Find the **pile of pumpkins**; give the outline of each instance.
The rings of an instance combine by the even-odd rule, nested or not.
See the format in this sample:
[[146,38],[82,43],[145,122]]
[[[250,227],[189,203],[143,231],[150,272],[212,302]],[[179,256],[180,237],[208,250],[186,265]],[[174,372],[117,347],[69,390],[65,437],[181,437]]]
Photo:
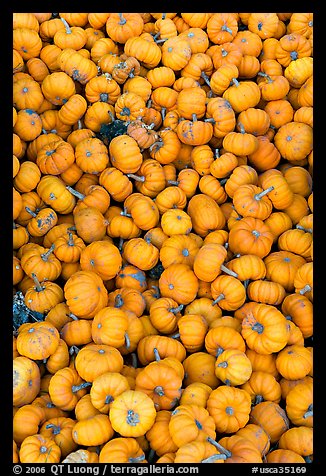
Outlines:
[[13,327],[13,461],[25,463],[62,462],[98,463],[310,463],[313,459],[313,188],[313,14],[303,13],[13,13],[13,275],[14,297],[26,311],[28,318]]

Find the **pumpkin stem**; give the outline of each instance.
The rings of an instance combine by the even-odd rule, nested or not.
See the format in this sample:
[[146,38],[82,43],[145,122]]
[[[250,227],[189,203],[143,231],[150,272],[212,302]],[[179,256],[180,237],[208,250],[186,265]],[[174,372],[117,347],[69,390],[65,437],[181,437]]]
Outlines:
[[132,218],[132,215],[127,213],[127,209],[125,207],[124,210],[120,212],[120,215],[125,216],[131,218]]
[[144,460],[145,458],[144,452],[143,454],[136,457],[129,457],[129,462],[132,463],[136,463]]
[[174,333],[176,334],[170,335],[170,337],[175,339],[180,338],[180,333]]
[[69,350],[69,354],[71,355],[75,354],[77,355],[79,351],[79,349],[76,345],[72,345]]
[[210,83],[209,78],[204,71],[202,73],[201,71],[201,76],[204,80],[206,84],[210,87]]
[[68,246],[74,246],[74,242],[73,235],[71,232],[68,232]]
[[157,147],[155,148],[160,149],[164,144],[162,140],[161,140],[154,142],[149,148],[150,153],[154,147]]
[[219,180],[221,186],[225,185],[226,181],[227,183],[228,178],[224,178],[224,179]]
[[208,118],[204,119],[204,122],[208,122],[213,124],[217,123],[216,122],[214,118]]
[[118,307],[117,308],[121,307],[124,303],[123,299],[120,293],[115,296],[114,305],[114,307]]
[[297,224],[296,227],[296,229],[303,230],[305,232],[309,233],[313,233],[313,232],[312,228],[305,228],[301,225]]
[[153,451],[152,447],[149,451],[147,459],[149,463],[153,462],[154,459],[156,455],[156,453],[154,449]]
[[60,19],[63,23],[65,27],[66,34],[71,34],[72,32],[70,27],[68,23],[64,18],[60,18]]
[[121,116],[128,116],[132,113],[131,112],[129,108],[125,106],[125,108],[124,106],[120,113]]
[[104,102],[107,103],[109,99],[109,95],[106,93],[101,93],[99,96],[99,100],[100,102]]
[[73,231],[77,231],[77,230],[76,226],[72,226],[70,227],[66,230]]
[[307,292],[310,292],[312,289],[310,285],[308,284],[306,284],[303,288],[299,290],[299,294],[303,295]]
[[256,405],[262,402],[264,401],[262,400],[264,400],[262,395],[256,395],[254,403],[254,405]]
[[236,85],[234,86],[238,87],[240,83],[239,82],[236,78],[232,78],[231,80],[231,84]]
[[228,365],[227,361],[224,361],[217,364],[217,366],[221,368],[227,368],[228,366]]
[[166,107],[162,107],[161,110],[161,114],[163,122],[166,116]]
[[113,395],[107,395],[105,399],[105,403],[106,405],[112,403],[114,399],[112,396]]
[[232,35],[232,31],[225,23],[221,28],[222,31],[226,31]]
[[167,182],[169,185],[178,186],[179,184],[179,182],[177,181],[171,180],[167,180]]
[[69,350],[69,354],[72,355],[75,353],[77,355],[80,349],[75,345],[72,345]]
[[124,14],[120,13],[118,14],[120,19],[119,24],[120,25],[124,25],[127,21],[123,16],[123,15]]
[[208,436],[207,439],[207,441],[217,448],[218,450],[228,458],[232,456],[232,453],[221,445],[221,444],[217,442],[212,438]]
[[134,352],[131,353],[131,357],[132,361],[131,364],[133,368],[137,368],[138,364],[137,354]]
[[222,264],[220,267],[221,270],[227,274],[236,278],[238,277],[238,274],[235,272],[229,269],[225,266]]
[[132,173],[126,173],[127,177],[135,179],[137,181],[141,182],[145,182],[145,176],[139,176]]
[[53,429],[52,432],[53,435],[57,435],[60,434],[61,429],[60,426],[58,426],[52,423],[48,424],[47,424],[45,428],[48,429],[52,428]]
[[85,198],[85,197],[86,196],[81,193],[77,191],[68,185],[67,184],[66,188],[70,193],[79,199],[82,200]]
[[243,284],[244,286],[246,290],[249,284],[250,280],[250,279],[247,279],[243,281]]
[[234,413],[233,407],[229,406],[228,405],[225,409],[225,411],[228,415],[232,416]]
[[69,313],[69,317],[74,320],[78,320],[78,318],[75,314],[71,313]]
[[139,416],[138,414],[133,411],[135,410],[129,409],[127,413],[126,421],[128,425],[132,426],[136,426],[139,422],[140,424]]
[[35,284],[35,288],[37,292],[42,292],[45,288],[41,286],[41,285],[35,273],[31,273],[31,276]]
[[155,40],[157,44],[158,43],[162,43],[168,40],[168,38],[164,38],[166,39]]
[[195,122],[197,121],[197,116],[194,112],[192,115],[192,121]]
[[79,385],[74,385],[70,388],[72,388],[72,392],[75,393],[82,389],[87,388],[87,387],[92,385],[92,383],[90,382],[84,382]]
[[154,389],[154,391],[157,395],[162,396],[164,396],[165,395],[164,390],[162,386],[156,386]]
[[169,312],[171,312],[175,314],[181,311],[182,311],[183,307],[185,306],[181,304],[177,307],[175,308],[171,308],[170,307]]
[[163,21],[166,17],[166,13],[162,13],[162,19]]
[[245,132],[245,130],[243,124],[239,122],[238,124],[240,131],[241,134],[244,134]]
[[32,211],[29,207],[25,207],[25,209],[31,216],[32,214],[33,219],[34,218],[38,215],[36,213]]
[[258,72],[258,75],[266,78],[268,83],[272,83],[273,81],[271,77],[272,76],[270,76],[266,73],[262,72]]
[[304,413],[303,418],[305,419],[310,417],[313,416],[313,404],[312,404],[310,405],[309,406],[307,412]]
[[262,334],[264,330],[264,326],[261,323],[257,322],[252,326],[252,330],[256,331],[258,334]]
[[224,351],[225,350],[221,347],[218,347],[215,354],[216,358],[218,358]]
[[[111,73],[110,75],[108,72],[106,72],[101,74],[104,76],[106,76],[104,77],[108,80],[106,81],[111,81],[112,79]],[[117,55],[112,55],[115,56]]]
[[41,255],[42,260],[44,261],[48,261],[48,259],[50,255],[53,251],[55,248],[54,242],[49,249],[48,250],[48,251],[42,254]]
[[212,303],[212,305],[214,305],[221,301],[221,300],[225,299],[225,296],[222,292]]
[[160,361],[161,359],[161,357],[160,356],[157,348],[154,348],[153,350],[154,356],[156,361]]
[[131,348],[130,347],[130,340],[129,336],[127,332],[126,331],[124,335],[125,337],[125,344],[127,349]]
[[224,454],[218,453],[220,454],[211,455],[211,456],[206,458],[202,460],[201,459],[201,463],[211,463],[215,461],[215,460],[224,459],[224,460],[228,457]]
[[119,251],[121,252],[123,247],[124,239],[121,237],[120,236],[118,247]]
[[160,291],[158,286],[152,285],[151,288],[153,288],[155,291],[154,297],[157,298],[159,298],[161,296]]
[[254,195],[254,199],[256,200],[260,200],[262,197],[266,195],[273,190],[274,190],[274,186],[271,186],[261,192]]

